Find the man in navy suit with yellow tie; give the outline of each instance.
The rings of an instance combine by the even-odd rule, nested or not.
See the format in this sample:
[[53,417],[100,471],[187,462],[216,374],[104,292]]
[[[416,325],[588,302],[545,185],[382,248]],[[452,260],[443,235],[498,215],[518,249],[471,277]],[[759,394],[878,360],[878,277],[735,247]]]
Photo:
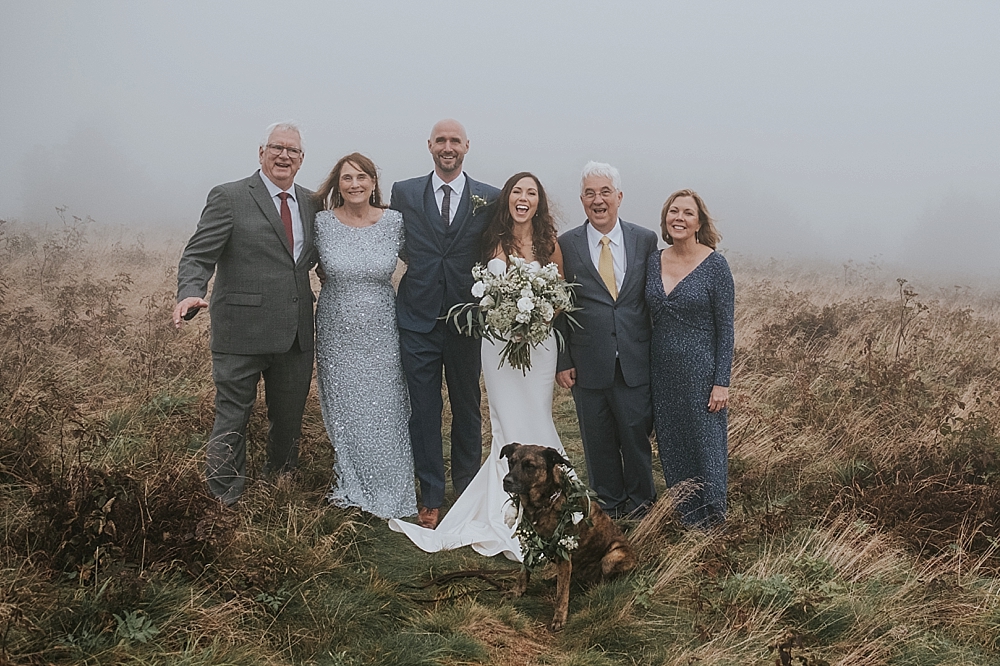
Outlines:
[[559,354],[556,381],[561,387],[573,389],[590,483],[603,507],[612,517],[642,517],[656,499],[651,464],[652,409],[649,368],[651,325],[645,294],[647,259],[658,247],[655,232],[621,220],[617,215],[622,196],[619,172],[609,164],[590,162],[584,167],[581,184],[581,198],[588,221],[559,237],[566,280],[577,285],[575,292],[580,310],[572,315],[582,325],[578,328],[562,327],[568,344]]

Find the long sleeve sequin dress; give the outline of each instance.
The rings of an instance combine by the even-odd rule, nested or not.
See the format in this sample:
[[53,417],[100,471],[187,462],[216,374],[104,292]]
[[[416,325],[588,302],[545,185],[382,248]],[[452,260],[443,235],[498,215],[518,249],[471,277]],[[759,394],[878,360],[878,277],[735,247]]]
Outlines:
[[707,407],[713,385],[729,387],[734,342],[734,283],[728,264],[721,254],[713,252],[666,295],[661,274],[660,251],[650,255],[647,269],[646,296],[652,319],[651,360],[651,389],[659,454],[667,486],[673,486],[688,479],[700,485],[700,489],[683,501],[679,507],[684,523],[708,527],[725,520],[728,467],[727,408],[711,414]]
[[319,212],[315,219],[315,242],[326,279],[319,296],[316,311],[317,378],[324,422],[335,453],[335,480],[327,499],[339,507],[355,506],[384,519],[415,515],[416,509],[413,461],[408,430],[409,406],[407,390],[401,362],[392,276],[403,240],[402,216],[396,211],[386,210],[380,220],[372,226],[360,228],[343,225],[331,211]]

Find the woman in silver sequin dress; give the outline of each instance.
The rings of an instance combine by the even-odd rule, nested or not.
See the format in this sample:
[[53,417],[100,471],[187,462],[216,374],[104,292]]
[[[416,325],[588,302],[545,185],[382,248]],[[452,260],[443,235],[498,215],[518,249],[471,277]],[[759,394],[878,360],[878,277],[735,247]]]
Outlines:
[[[404,533],[424,551],[433,552],[468,546],[484,556],[502,555],[519,563],[522,559],[520,544],[513,534],[515,528],[505,523],[505,512],[510,503],[502,484],[508,469],[507,460],[498,457],[502,446],[514,442],[528,442],[552,447],[565,454],[551,414],[558,349],[553,335],[547,341],[531,350],[531,369],[526,373],[506,365],[500,368],[500,354],[503,344],[484,340],[481,353],[483,374],[490,411],[492,442],[486,460],[468,486],[434,530],[401,521],[389,521],[390,528]],[[562,275],[562,255],[556,239],[556,231],[541,184],[531,173],[523,172],[510,177],[500,194],[483,237],[481,262],[485,264],[499,263],[501,269],[512,254],[543,265],[554,261]]]
[[402,215],[386,208],[381,199],[375,164],[364,156],[354,152],[339,160],[316,195],[325,209],[315,217],[315,242],[326,277],[316,307],[317,378],[324,422],[335,453],[335,479],[327,500],[340,507],[356,507],[385,519],[415,515],[416,509],[413,462],[408,430],[409,404],[400,356],[392,278],[403,241]]
[[727,261],[714,249],[720,237],[701,197],[691,190],[680,190],[667,199],[661,213],[661,234],[670,247],[649,255],[646,294],[653,325],[651,344],[651,391],[659,454],[668,487],[688,480],[697,483],[697,489],[683,499],[678,509],[685,524],[708,528],[725,520],[728,458],[727,433],[727,410],[734,343],[734,283]]

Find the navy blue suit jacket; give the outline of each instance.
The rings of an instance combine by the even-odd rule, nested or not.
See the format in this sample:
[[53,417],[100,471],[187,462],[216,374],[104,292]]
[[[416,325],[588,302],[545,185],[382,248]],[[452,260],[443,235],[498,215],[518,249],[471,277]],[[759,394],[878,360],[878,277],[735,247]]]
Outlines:
[[578,285],[575,290],[577,304],[582,309],[572,314],[582,327],[578,329],[571,329],[565,325],[561,327],[567,340],[567,347],[559,354],[558,371],[576,367],[578,386],[587,389],[609,389],[614,383],[616,358],[620,363],[626,385],[633,387],[649,383],[649,349],[651,334],[650,316],[645,297],[647,257],[657,248],[657,236],[653,231],[621,220],[627,267],[624,282],[620,288],[617,300],[611,296],[591,258],[586,229],[588,222],[564,233],[558,240],[563,254],[565,278]]
[[396,302],[399,328],[420,333],[431,332],[438,319],[454,304],[474,301],[470,291],[473,284],[471,270],[480,257],[480,245],[482,233],[487,223],[489,211],[486,207],[473,207],[472,195],[493,203],[499,193],[497,189],[468,177],[452,223],[447,226],[442,219],[434,196],[431,174],[398,182],[392,186],[390,208],[402,213],[406,239],[401,257],[407,264],[407,270],[400,283]]

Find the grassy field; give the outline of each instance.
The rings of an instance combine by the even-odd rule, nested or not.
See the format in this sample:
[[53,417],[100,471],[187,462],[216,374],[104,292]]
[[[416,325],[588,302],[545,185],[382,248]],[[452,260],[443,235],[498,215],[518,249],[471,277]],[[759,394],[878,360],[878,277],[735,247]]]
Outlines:
[[[1000,664],[1000,394],[1000,301],[996,294],[949,286],[913,285],[872,265],[808,268],[731,258],[737,283],[737,345],[730,417],[731,519],[723,531],[687,532],[673,519],[667,492],[649,517],[628,529],[642,559],[637,572],[613,583],[573,592],[568,626],[556,636],[547,631],[555,585],[550,575],[536,576],[523,599],[505,598],[516,568],[504,559],[485,560],[467,549],[428,556],[372,517],[324,505],[333,461],[313,391],[307,406],[300,473],[272,484],[252,481],[237,511],[224,511],[204,494],[200,464],[213,413],[206,316],[177,333],[168,325],[179,245],[147,247],[139,240],[74,219],[58,229],[37,230],[0,221],[0,503],[3,537],[0,565],[0,664],[474,664],[588,666],[619,664],[849,665]],[[561,390],[556,397],[556,423],[572,459],[583,467],[572,399]],[[258,408],[249,429],[251,476],[262,466],[266,421]],[[448,577],[450,573],[483,569],[482,576]]]

